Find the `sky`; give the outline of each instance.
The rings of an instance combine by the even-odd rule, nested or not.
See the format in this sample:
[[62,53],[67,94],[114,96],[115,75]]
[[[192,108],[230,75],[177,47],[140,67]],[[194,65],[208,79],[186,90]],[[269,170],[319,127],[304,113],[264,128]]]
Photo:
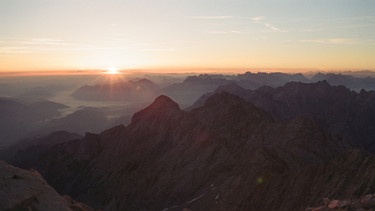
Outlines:
[[0,71],[73,70],[103,69],[172,68],[178,69],[195,68],[239,68],[325,70],[375,70],[375,0],[369,0],[0,0]]

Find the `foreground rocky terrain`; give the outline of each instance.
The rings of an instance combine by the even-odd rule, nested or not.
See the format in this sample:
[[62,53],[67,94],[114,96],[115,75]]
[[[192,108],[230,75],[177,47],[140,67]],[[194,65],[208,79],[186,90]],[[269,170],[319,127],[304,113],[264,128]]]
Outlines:
[[352,198],[375,192],[375,159],[373,155],[351,147],[351,142],[332,135],[313,118],[304,116],[297,116],[288,120],[281,120],[237,96],[224,92],[211,95],[203,104],[188,112],[181,110],[179,105],[166,96],[160,96],[149,106],[134,114],[131,123],[125,127],[121,125],[107,130],[99,134],[88,134],[83,138],[46,146],[38,153],[30,153],[27,148],[12,161],[18,166],[37,169],[58,192],[72,196],[75,200],[82,201],[97,209],[112,210],[181,210],[185,208],[193,210],[304,210],[309,207],[318,207],[322,202],[322,198]]
[[79,211],[94,210],[84,204],[72,200],[69,196],[61,196],[51,187],[47,183],[37,171],[33,170],[29,171],[14,167],[0,160],[0,210],[19,210],[44,211],[56,210],[67,211],[72,210]]
[[323,205],[316,207],[310,207],[305,210],[308,211],[331,211],[338,210],[342,211],[346,210],[363,211],[371,211],[375,209],[375,194],[368,194],[358,198],[342,199],[341,200],[335,199],[323,198],[322,203],[323,201]]

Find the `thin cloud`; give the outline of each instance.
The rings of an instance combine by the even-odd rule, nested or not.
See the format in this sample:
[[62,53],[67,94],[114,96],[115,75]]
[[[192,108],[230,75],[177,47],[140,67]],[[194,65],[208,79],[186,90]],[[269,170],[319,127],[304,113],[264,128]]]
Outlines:
[[82,52],[87,51],[91,52],[96,51],[100,51],[104,52],[109,51],[115,51],[127,49],[129,48],[124,47],[110,47],[88,46],[70,46],[47,45],[43,46],[26,46],[20,47],[22,46],[16,46],[0,47],[0,54],[15,54],[36,53],[57,52]]
[[268,23],[263,24],[268,28],[274,31],[281,32],[287,32],[284,30],[282,30]]
[[258,22],[263,20],[266,18],[263,16],[257,16],[250,19],[254,21],[254,22]]
[[70,43],[66,43],[61,40],[56,39],[42,38],[38,38],[36,39],[32,39],[29,41],[25,41],[19,42],[20,44],[37,45],[59,45],[57,46],[66,45],[70,45]]
[[299,42],[309,43],[326,44],[353,44],[358,43],[353,39],[337,38],[333,38],[329,39],[316,39],[302,40]]
[[210,30],[208,31],[203,31],[203,33],[210,34],[238,34],[249,33],[247,32],[237,30],[223,31],[214,30]]
[[19,54],[34,53],[34,51],[29,50],[25,47],[19,47],[13,46],[11,47],[0,47],[0,54]]
[[370,45],[375,45],[375,39],[368,39],[363,41]]
[[322,29],[316,29],[308,28],[310,29],[306,29],[300,30],[303,32],[319,32],[324,30]]
[[115,51],[119,51],[127,49],[130,49],[127,47],[106,47],[88,46],[78,46],[74,47],[56,48],[39,48],[40,51],[46,51],[65,52],[80,52],[85,51],[94,52],[92,51],[100,52]]
[[263,16],[257,16],[250,19],[255,23],[264,25],[264,26],[272,31],[277,32],[286,32],[288,31],[279,28],[263,20],[267,19]]
[[139,51],[144,52],[171,52],[176,51],[176,49],[170,48],[148,48],[144,49],[140,49]]
[[233,17],[231,16],[191,16],[186,18],[193,19],[228,19]]

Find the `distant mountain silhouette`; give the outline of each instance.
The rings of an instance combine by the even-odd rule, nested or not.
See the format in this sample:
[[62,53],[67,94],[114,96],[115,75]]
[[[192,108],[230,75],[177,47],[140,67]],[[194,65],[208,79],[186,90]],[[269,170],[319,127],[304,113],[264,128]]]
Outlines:
[[38,102],[30,104],[27,104],[19,102],[15,99],[11,98],[0,98],[0,146],[4,145],[8,145],[18,140],[26,137],[30,132],[35,130],[42,125],[44,120],[53,118],[60,115],[59,109],[63,109],[68,107],[62,104],[51,102]]
[[96,101],[109,100],[116,101],[120,100],[133,101],[149,101],[155,97],[158,90],[159,90],[159,86],[151,81],[147,79],[141,79],[137,80],[121,81],[116,81],[112,83],[99,84],[95,85],[86,85],[78,89],[72,93],[72,96],[77,99],[82,100]]
[[[203,105],[188,112],[181,110],[178,105],[168,97],[160,96],[149,106],[133,115],[132,122],[127,126],[116,126],[97,135],[88,133],[83,139],[53,145],[32,159],[28,158],[26,163],[41,172],[48,182],[62,194],[68,194],[97,208],[112,210],[161,210],[165,209],[180,210],[184,208],[196,210],[303,210],[308,207],[319,205],[323,197],[338,198],[363,195],[374,192],[375,184],[373,178],[375,161],[372,155],[356,150],[350,150],[350,146],[343,140],[330,135],[311,118],[301,116],[287,120],[281,120],[239,97],[222,91],[208,98]],[[305,86],[301,82],[285,86]],[[325,87],[330,85],[321,82],[318,86]],[[325,91],[313,86],[317,93]]]
[[289,82],[302,82],[307,83],[325,80],[334,85],[343,85],[353,90],[360,91],[361,89],[370,90],[375,90],[375,78],[360,78],[349,75],[328,73],[327,74],[319,73],[309,79],[300,73],[294,74],[283,73],[279,72],[269,73],[260,72],[256,73],[246,72],[247,73],[234,75],[210,74],[205,74],[188,76],[182,83],[174,83],[165,87],[159,86],[153,82],[147,79],[138,79],[127,81],[116,81],[112,83],[101,83],[94,85],[86,85],[81,87],[72,93],[73,97],[80,100],[99,101],[107,100],[122,101],[143,101],[150,102],[158,95],[167,95],[180,104],[181,107],[188,107],[202,95],[213,91],[220,86],[231,84],[236,84],[245,89],[256,89],[264,86],[277,87],[282,86]]
[[203,74],[196,76],[190,76],[185,79],[182,83],[176,83],[162,89],[160,94],[165,94],[181,104],[185,106],[189,106],[197,99],[202,95],[206,93],[214,90],[218,87],[223,85],[232,84],[237,84],[245,88],[254,89],[264,85],[274,86],[278,86],[283,85],[287,82],[292,81],[309,81],[301,74],[270,73],[253,73],[247,72],[243,74],[233,75],[217,75]]
[[362,91],[358,93],[350,90],[342,86],[331,86],[325,81],[322,82],[312,83],[291,82],[282,87],[276,88],[264,87],[254,90],[246,90],[234,85],[220,87],[215,92],[202,96],[190,109],[201,106],[208,97],[218,92],[226,91],[239,96],[270,113],[275,118],[281,120],[289,120],[301,116],[307,116],[312,118],[333,134],[337,135],[348,141],[354,146],[375,152],[375,132],[372,128],[375,123],[375,91]]
[[326,74],[318,73],[312,79],[311,77],[311,82],[323,81],[324,80],[328,82],[329,84],[334,85],[342,85],[348,88],[353,90],[360,91],[361,89],[370,90],[375,90],[375,78],[371,77],[355,77],[351,75],[338,74],[330,73]]
[[131,119],[131,114],[148,104],[144,103],[146,102],[135,103],[109,107],[81,107],[69,114],[63,115],[63,109],[69,109],[69,107],[63,104],[46,101],[31,103],[26,103],[20,102],[16,99],[12,98],[0,98],[0,150],[5,147],[9,146],[18,142],[23,142],[31,138],[45,135],[55,131],[64,130],[84,135],[87,132],[98,133],[110,127],[120,124],[128,124]]
[[[309,81],[304,75],[300,73],[294,74],[280,73],[282,72],[266,73],[261,72],[255,73],[247,72],[243,74],[239,74],[234,78],[237,82],[238,80],[238,85],[248,89],[252,89],[257,88],[264,85],[268,86],[275,87],[281,86],[288,82],[294,81],[297,82],[307,82]],[[252,85],[254,84],[259,84],[256,86]]]

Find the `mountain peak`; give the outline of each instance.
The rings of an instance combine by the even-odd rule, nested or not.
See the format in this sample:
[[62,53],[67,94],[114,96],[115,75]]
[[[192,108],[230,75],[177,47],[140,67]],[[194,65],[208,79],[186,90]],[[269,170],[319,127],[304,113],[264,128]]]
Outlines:
[[161,95],[157,97],[151,105],[146,108],[147,109],[155,109],[159,110],[161,109],[176,110],[180,110],[179,105],[170,98],[164,95]]
[[153,103],[140,111],[134,114],[132,119],[132,123],[136,122],[142,119],[163,118],[167,117],[169,113],[175,113],[176,111],[180,111],[180,108],[178,104],[168,97],[164,95],[160,95],[155,99]]

